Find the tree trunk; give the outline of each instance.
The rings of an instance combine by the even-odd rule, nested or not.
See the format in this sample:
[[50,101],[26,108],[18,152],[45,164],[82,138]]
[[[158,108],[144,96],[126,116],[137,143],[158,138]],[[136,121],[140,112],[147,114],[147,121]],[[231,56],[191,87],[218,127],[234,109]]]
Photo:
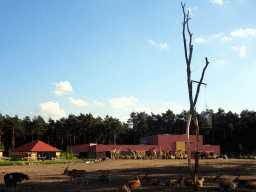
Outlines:
[[194,115],[194,119],[196,134],[196,143],[195,156],[196,154],[195,159],[195,170],[194,175],[195,177],[194,182],[195,180],[194,190],[197,191],[199,190],[198,180],[199,174],[199,151],[198,153],[199,149],[199,129],[198,122],[195,112]]
[[62,137],[62,150],[63,148],[64,139],[62,135]]
[[192,115],[190,114],[189,113],[189,118],[187,123],[186,132],[187,149],[188,157],[188,163],[189,171],[191,175],[191,178],[194,178],[194,175],[192,170],[191,159],[191,151],[189,139],[189,131],[191,119]]
[[14,132],[14,128],[13,130],[12,143],[13,147],[12,145],[12,150],[14,150],[15,144]]

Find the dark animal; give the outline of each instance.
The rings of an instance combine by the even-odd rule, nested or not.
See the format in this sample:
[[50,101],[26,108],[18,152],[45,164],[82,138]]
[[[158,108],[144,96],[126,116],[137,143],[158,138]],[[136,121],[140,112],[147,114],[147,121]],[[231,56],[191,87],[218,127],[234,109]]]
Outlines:
[[240,176],[239,176],[232,182],[237,182],[238,186],[241,186],[247,188],[256,188],[256,185],[251,181],[243,179],[239,179]]
[[111,177],[107,174],[102,173],[101,177],[100,175],[99,177],[101,182],[102,180],[105,184],[106,183],[111,181]]
[[25,174],[21,173],[12,173],[10,174],[6,174],[4,177],[5,184],[6,186],[6,190],[11,186],[13,187],[13,191],[18,186],[20,185],[20,181],[21,183],[25,178],[25,180],[29,180],[29,176]]
[[81,177],[83,177],[83,181],[82,185],[84,185],[84,182],[86,178],[87,180],[87,184],[88,186],[88,181],[87,174],[85,170],[78,170],[74,169],[71,171],[67,170],[69,166],[65,169],[65,170],[63,174],[65,174],[69,176],[70,178],[70,180],[69,185],[71,181],[72,182],[73,177],[75,180],[75,186],[76,184],[76,178]]
[[230,178],[228,179],[224,178],[220,178],[221,175],[217,176],[214,180],[218,182],[220,191],[224,191],[233,190],[236,188],[238,184],[236,182],[239,177],[237,177],[233,182]]
[[171,179],[166,182],[165,183],[166,186],[183,186],[184,182],[184,177],[183,176],[177,179]]
[[126,183],[124,185],[123,183],[123,187],[122,185],[119,189],[118,188],[116,192],[131,192],[131,190],[128,184]]
[[141,180],[146,180],[146,185],[151,185],[149,186],[155,185],[159,185],[160,183],[160,182],[157,178],[153,177],[149,177],[149,175],[148,177],[149,173],[145,175]]

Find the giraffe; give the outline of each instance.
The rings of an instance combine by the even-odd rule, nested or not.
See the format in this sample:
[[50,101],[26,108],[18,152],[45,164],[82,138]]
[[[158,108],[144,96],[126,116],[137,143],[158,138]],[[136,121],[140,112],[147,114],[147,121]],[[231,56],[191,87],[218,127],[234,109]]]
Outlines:
[[120,147],[120,149],[116,151],[116,154],[119,160],[119,158],[120,154],[121,156],[121,151],[122,147]]
[[152,148],[152,149],[148,146],[152,160],[154,157],[157,158],[157,151],[156,153],[157,149],[153,150],[155,147]]
[[159,158],[160,159],[162,159],[162,154],[163,152],[160,145]]
[[170,150],[167,148],[166,154],[166,158],[169,159],[170,154]]
[[117,156],[118,160],[121,153],[121,148],[122,148],[121,146],[119,150],[114,149],[112,155],[113,155],[113,159],[116,159]]
[[128,146],[126,147],[129,151],[129,154],[131,157],[132,155],[135,160],[137,157],[136,152],[131,150]]
[[164,159],[162,158],[166,159],[167,157],[166,151],[164,151],[161,149],[161,145],[160,147],[159,158]]
[[112,158],[115,159],[116,153],[116,149],[114,149],[112,153]]

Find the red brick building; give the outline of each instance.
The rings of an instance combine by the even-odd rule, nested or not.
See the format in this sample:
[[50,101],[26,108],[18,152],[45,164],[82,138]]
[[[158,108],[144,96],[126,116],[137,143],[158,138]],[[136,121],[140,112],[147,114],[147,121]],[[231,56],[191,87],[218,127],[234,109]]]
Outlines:
[[[136,151],[137,155],[143,156],[147,155],[149,151],[149,146],[152,150],[152,148],[157,149],[158,154],[159,156],[160,146],[162,151],[166,151],[169,149],[170,152],[183,151],[181,152],[186,153],[187,149],[186,140],[186,135],[171,135],[165,134],[167,135],[156,135],[145,137],[140,138],[140,145],[105,145],[93,143],[85,144],[81,145],[73,146],[71,148],[75,156],[82,156],[85,158],[96,158],[107,157],[111,158],[112,154],[115,149],[121,151],[121,155],[126,155],[129,151],[129,147],[132,151]],[[203,145],[203,136],[199,134],[199,152],[204,153],[208,153],[211,155],[220,155],[220,145]],[[195,151],[196,143],[196,135],[190,135],[190,142],[192,158]]]

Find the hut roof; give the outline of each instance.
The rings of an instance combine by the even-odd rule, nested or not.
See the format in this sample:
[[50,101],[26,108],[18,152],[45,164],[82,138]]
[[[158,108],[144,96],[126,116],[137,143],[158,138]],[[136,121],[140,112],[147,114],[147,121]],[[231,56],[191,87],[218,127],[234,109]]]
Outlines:
[[62,151],[45,143],[39,140],[37,141],[31,142],[23,145],[19,147],[18,147],[11,152],[58,152]]

